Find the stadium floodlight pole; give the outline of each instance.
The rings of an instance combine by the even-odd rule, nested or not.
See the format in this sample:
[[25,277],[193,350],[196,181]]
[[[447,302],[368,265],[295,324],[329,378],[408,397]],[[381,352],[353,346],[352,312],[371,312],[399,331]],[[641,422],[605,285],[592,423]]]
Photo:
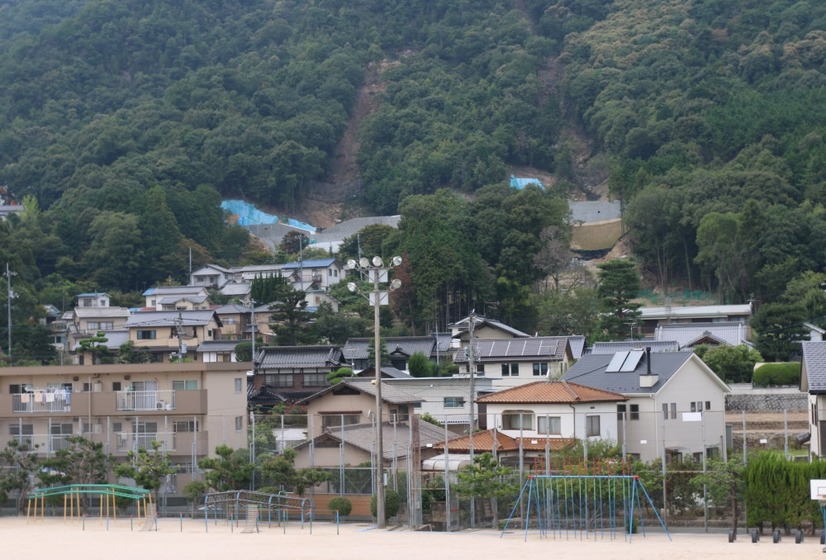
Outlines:
[[12,307],[12,301],[15,296],[14,292],[12,290],[11,281],[11,277],[16,275],[16,272],[10,271],[8,261],[6,265],[5,275],[7,279],[7,330],[8,342],[7,353],[10,366],[13,365],[12,360],[12,315],[11,311]]
[[[362,256],[358,262],[352,259],[347,262],[348,269],[368,272],[368,277],[372,282],[372,289],[369,293],[368,300],[374,308],[374,357],[376,396],[376,421],[375,425],[376,459],[375,477],[376,483],[376,507],[377,527],[381,529],[386,528],[385,509],[385,493],[384,488],[382,414],[380,328],[380,305],[388,301],[388,292],[398,289],[401,285],[401,281],[397,278],[390,282],[388,290],[380,290],[380,283],[387,282],[389,270],[400,265],[403,260],[398,256],[393,257],[389,266],[385,265],[380,256],[374,256],[372,261]],[[358,285],[354,282],[349,282],[347,286],[350,291],[354,293],[359,292]]]

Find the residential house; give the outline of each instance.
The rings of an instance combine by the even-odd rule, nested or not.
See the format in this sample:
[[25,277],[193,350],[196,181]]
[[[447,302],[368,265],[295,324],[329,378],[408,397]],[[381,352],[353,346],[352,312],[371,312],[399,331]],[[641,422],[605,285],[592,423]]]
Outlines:
[[[494,387],[510,387],[541,379],[557,379],[563,375],[573,360],[567,336],[558,337],[537,337],[506,339],[480,339],[475,341],[474,364],[478,376],[484,376],[493,380]],[[468,374],[470,366],[470,353],[466,351],[459,351],[453,359],[460,369],[460,373]]]
[[752,303],[733,305],[678,306],[648,307],[639,308],[641,321],[640,332],[642,336],[649,338],[654,336],[657,326],[666,324],[679,323],[705,323],[736,322],[743,323],[746,329],[745,339],[751,340],[751,333],[749,324],[753,310]]
[[634,340],[617,341],[595,342],[593,345],[586,353],[593,354],[614,354],[618,352],[627,352],[635,350],[640,350],[644,351],[648,349],[652,352],[675,352],[680,350],[680,346],[676,341],[670,340],[659,341],[643,340],[634,339]]
[[325,290],[338,283],[344,278],[345,274],[343,267],[339,264],[335,258],[326,258],[322,259],[312,259],[286,263],[281,266],[280,274],[284,277],[290,279],[293,283],[295,289],[304,290],[313,285]]
[[189,362],[76,366],[18,367],[0,368],[0,448],[12,439],[29,444],[38,455],[49,457],[67,446],[69,437],[79,435],[103,445],[103,451],[118,461],[126,461],[128,452],[151,448],[152,441],[158,441],[177,470],[171,481],[178,493],[190,481],[199,459],[214,455],[214,448],[221,443],[239,449],[247,446],[246,375],[247,364]]
[[800,390],[808,394],[809,420],[809,450],[812,457],[822,458],[826,456],[826,341],[803,341],[802,346],[802,362]]
[[397,228],[400,221],[400,215],[392,216],[380,216],[355,218],[341,222],[325,229],[320,229],[309,236],[313,247],[327,250],[333,254],[338,253],[341,245],[345,239],[357,236],[366,226],[380,224]]
[[654,336],[654,341],[676,341],[681,349],[692,349],[700,345],[704,345],[717,347],[726,346],[753,345],[747,338],[748,326],[744,322],[733,321],[731,322],[701,322],[661,324],[657,326]]
[[[529,338],[530,335],[493,319],[488,319],[484,317],[476,316],[473,319],[473,337],[476,339],[498,339]],[[471,318],[467,317],[450,325],[451,333],[454,339],[454,348],[462,348],[466,347],[470,339],[470,332]]]
[[161,311],[196,310],[210,308],[209,295],[207,288],[203,286],[160,286],[147,289],[143,294],[145,301],[145,307]]
[[235,304],[227,304],[213,309],[221,320],[222,326],[221,333],[223,337],[234,339],[251,338],[251,322],[252,310],[250,306]]
[[325,289],[314,283],[313,283],[305,288],[305,300],[307,303],[305,310],[311,313],[315,313],[322,304],[328,304],[334,313],[338,312],[340,302],[335,298]]
[[[390,363],[393,367],[403,371],[407,371],[410,358],[418,352],[428,359],[435,362],[437,353],[437,338],[433,336],[407,336],[405,337],[383,337],[382,341]],[[345,361],[352,365],[354,370],[361,370],[373,365],[374,360],[371,356],[374,345],[374,338],[368,337],[366,338],[351,338],[347,340],[342,350]]]
[[191,347],[193,352],[202,342],[221,339],[222,322],[213,310],[187,310],[185,311],[144,311],[132,314],[125,325],[129,332],[129,340],[135,348],[147,349],[161,361],[169,361],[172,354],[187,353]]
[[[66,349],[70,352],[77,352],[81,340],[93,337],[100,332],[104,332],[107,340],[105,345],[111,350],[115,350],[122,344],[128,340],[123,337],[126,330],[125,325],[131,314],[126,307],[110,306],[110,298],[108,294],[95,292],[93,293],[83,293],[78,296],[77,306],[70,312],[64,313],[63,318],[55,327],[60,327],[65,334],[66,340]],[[86,356],[75,354],[72,362],[79,364],[92,363],[91,356]]]
[[299,401],[331,386],[327,376],[345,365],[340,347],[333,345],[317,345],[315,346],[268,346],[256,350],[255,361],[258,365],[254,375],[253,388],[258,390],[265,385],[280,394],[289,402]]
[[478,397],[477,403],[486,420],[482,427],[491,427],[511,437],[560,439],[569,440],[597,440],[618,441],[617,405],[628,400],[625,396],[614,392],[594,388],[566,381],[538,381]]
[[238,362],[234,348],[240,343],[250,341],[238,339],[223,339],[219,340],[212,340],[202,341],[195,350],[199,362],[207,363],[222,362]]
[[725,397],[731,390],[694,352],[650,352],[639,349],[608,354],[586,354],[564,374],[562,380],[624,395],[629,400],[616,406],[619,436],[625,453],[646,462],[665,457],[666,461],[690,458],[701,460],[706,456],[722,454],[725,435]]
[[413,377],[407,376],[402,378],[385,379],[384,383],[397,387],[401,390],[416,397],[417,401],[414,406],[414,413],[418,415],[427,415],[448,426],[451,431],[461,433],[465,431],[470,420],[469,413],[477,395],[492,391],[492,380],[485,377],[477,377],[474,381],[474,398],[470,397],[470,385],[468,376],[436,377]]
[[208,288],[220,289],[231,280],[233,274],[230,269],[214,264],[207,264],[190,274],[190,286],[196,286]]
[[428,474],[439,476],[445,473],[445,462],[452,475],[470,464],[471,443],[474,454],[489,453],[495,457],[500,464],[517,467],[521,464],[526,467],[533,467],[535,471],[548,454],[564,450],[575,444],[575,440],[566,438],[532,437],[513,437],[494,428],[475,433],[471,436],[466,435],[434,444],[434,450],[442,453],[424,461],[422,468],[425,480]]

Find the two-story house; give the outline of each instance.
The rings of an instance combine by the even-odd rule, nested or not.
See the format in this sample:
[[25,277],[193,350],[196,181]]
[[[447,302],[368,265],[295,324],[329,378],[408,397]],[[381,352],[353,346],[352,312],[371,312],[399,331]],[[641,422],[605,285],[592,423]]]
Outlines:
[[[536,337],[505,339],[475,339],[473,360],[477,376],[483,376],[492,379],[495,387],[512,387],[540,379],[557,379],[563,375],[573,361],[571,350],[567,336],[557,337]],[[456,353],[453,361],[460,367],[460,373],[468,374],[471,363],[471,349],[467,348]]]
[[303,399],[331,386],[327,379],[328,375],[344,366],[341,349],[334,345],[316,345],[314,346],[268,346],[256,350],[255,361],[258,365],[254,374],[253,386],[256,390],[266,386],[283,396],[286,401],[293,402]]
[[731,390],[694,352],[651,352],[643,350],[632,350],[606,354],[586,354],[564,374],[562,380],[624,395],[628,400],[617,405],[618,438],[627,454],[646,462],[659,458],[666,460],[692,458],[699,461],[711,455],[722,455],[725,443],[725,397]]
[[[403,337],[386,337],[382,338],[384,349],[387,353],[390,365],[395,368],[404,371],[408,370],[408,363],[413,354],[420,353],[430,360],[435,362],[437,351],[437,338],[433,336],[405,336]],[[374,365],[371,355],[375,339],[370,338],[348,338],[342,350],[345,361],[351,364],[354,370],[361,370]]]
[[213,310],[190,310],[188,311],[144,311],[132,314],[125,325],[129,332],[129,340],[135,348],[149,349],[159,360],[169,361],[171,354],[190,353],[194,358],[196,349],[202,342],[221,339],[222,322]]
[[143,294],[145,301],[145,307],[159,311],[196,310],[209,309],[210,305],[209,298],[209,294],[207,288],[203,286],[160,286],[146,289]]

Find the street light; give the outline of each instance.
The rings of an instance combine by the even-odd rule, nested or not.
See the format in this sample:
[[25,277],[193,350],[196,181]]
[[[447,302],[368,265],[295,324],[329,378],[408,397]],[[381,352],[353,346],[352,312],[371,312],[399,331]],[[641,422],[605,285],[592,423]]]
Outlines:
[[[348,260],[347,265],[348,269],[366,273],[373,286],[369,294],[368,300],[374,308],[374,352],[376,396],[376,422],[375,429],[376,451],[376,503],[377,527],[381,529],[386,528],[385,513],[385,497],[383,477],[383,445],[382,422],[381,371],[380,330],[380,305],[387,304],[389,298],[388,293],[399,288],[402,282],[398,279],[394,279],[389,283],[388,290],[380,290],[380,283],[387,283],[389,270],[400,265],[403,260],[398,256],[393,257],[389,265],[385,265],[381,257],[375,255],[372,260],[362,257],[357,261],[353,259]],[[348,282],[347,287],[352,293],[359,293],[358,285],[354,282]]]

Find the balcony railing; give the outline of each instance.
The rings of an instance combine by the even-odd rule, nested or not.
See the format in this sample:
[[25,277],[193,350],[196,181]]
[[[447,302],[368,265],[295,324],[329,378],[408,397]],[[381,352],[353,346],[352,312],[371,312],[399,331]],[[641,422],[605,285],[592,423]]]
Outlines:
[[71,403],[72,393],[65,391],[37,391],[22,393],[12,394],[12,411],[16,413],[46,413],[71,412]]
[[116,411],[142,411],[171,410],[175,409],[175,390],[151,390],[149,391],[120,391],[116,392]]

